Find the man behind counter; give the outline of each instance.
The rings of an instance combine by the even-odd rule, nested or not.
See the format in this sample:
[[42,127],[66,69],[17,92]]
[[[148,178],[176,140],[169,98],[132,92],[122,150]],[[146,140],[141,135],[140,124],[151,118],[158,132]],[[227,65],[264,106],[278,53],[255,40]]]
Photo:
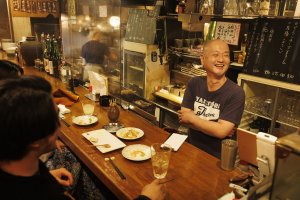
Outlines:
[[81,53],[81,57],[85,59],[86,63],[87,63],[85,67],[83,76],[83,80],[88,80],[88,71],[93,71],[99,73],[103,73],[104,71],[103,64],[105,56],[107,56],[110,60],[114,61],[118,59],[117,58],[116,55],[110,52],[108,46],[100,41],[101,37],[101,32],[97,30],[90,34],[90,38],[91,40],[84,44],[82,47]]
[[220,159],[221,149],[221,143],[222,139],[233,136],[235,128],[240,122],[244,108],[245,96],[243,89],[227,78],[225,75],[229,67],[230,61],[230,53],[228,45],[223,40],[212,40],[205,43],[203,49],[203,54],[200,55],[201,62],[207,73],[207,77],[193,77],[188,83],[180,110],[178,115],[180,123],[189,127],[190,128],[189,137],[191,143],[195,146]]

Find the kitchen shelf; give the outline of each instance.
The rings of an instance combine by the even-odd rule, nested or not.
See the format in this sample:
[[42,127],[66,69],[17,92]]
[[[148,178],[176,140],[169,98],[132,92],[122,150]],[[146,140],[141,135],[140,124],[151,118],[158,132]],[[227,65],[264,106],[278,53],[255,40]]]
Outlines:
[[260,114],[257,114],[257,113],[246,110],[243,111],[246,113],[248,113],[259,117],[269,120],[273,120],[271,118]]
[[139,67],[133,66],[129,66],[129,68],[137,71],[144,72],[144,69],[143,69]]
[[279,121],[281,120],[276,120],[276,122],[290,127],[297,128],[298,130],[299,126],[293,125],[285,122]]

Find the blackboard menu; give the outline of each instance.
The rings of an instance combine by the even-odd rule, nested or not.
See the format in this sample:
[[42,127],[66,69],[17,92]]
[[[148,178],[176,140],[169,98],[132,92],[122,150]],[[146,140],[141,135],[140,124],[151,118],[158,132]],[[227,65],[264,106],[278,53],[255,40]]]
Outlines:
[[128,41],[139,43],[148,44],[154,44],[155,42],[156,30],[156,20],[159,15],[160,8],[156,7],[154,10],[136,9],[130,9],[129,11],[129,15],[127,24],[126,29],[125,40]]
[[277,80],[295,83],[300,83],[300,33],[300,19],[277,19],[259,18],[250,23],[248,34],[247,49],[247,54],[245,60],[243,72],[245,73]]

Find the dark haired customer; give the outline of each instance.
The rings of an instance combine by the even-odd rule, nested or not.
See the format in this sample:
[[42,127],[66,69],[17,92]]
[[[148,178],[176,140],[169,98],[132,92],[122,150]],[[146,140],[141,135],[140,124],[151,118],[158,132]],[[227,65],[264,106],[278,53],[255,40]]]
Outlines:
[[[24,76],[17,79],[9,79],[0,81],[0,119],[2,123],[0,123],[0,138],[0,193],[2,197],[14,200],[17,199],[44,199],[48,200],[71,199],[73,198],[64,190],[63,186],[71,186],[73,182],[72,174],[64,168],[49,171],[39,159],[41,155],[53,150],[56,146],[55,142],[58,136],[60,123],[58,117],[58,110],[54,103],[50,92],[52,87],[47,81],[42,78],[33,76]],[[137,199],[147,199],[160,200],[164,199],[165,195],[164,187],[156,180],[150,184],[146,185]]]
[[69,186],[73,184],[73,178],[70,172],[63,168],[50,171],[39,160],[39,156],[54,149],[59,129],[58,111],[49,92],[45,91],[45,88],[51,88],[50,84],[44,79],[37,77],[22,77],[19,79],[11,79],[0,82],[0,121],[1,119],[0,128],[1,129],[0,136],[0,195],[9,199],[70,199],[65,193],[63,186]]

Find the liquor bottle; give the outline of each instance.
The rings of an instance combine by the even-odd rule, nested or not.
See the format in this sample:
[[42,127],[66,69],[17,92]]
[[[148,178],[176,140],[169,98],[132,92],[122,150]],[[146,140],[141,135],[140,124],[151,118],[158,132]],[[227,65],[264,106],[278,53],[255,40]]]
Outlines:
[[62,58],[63,51],[62,40],[61,36],[58,36],[57,40],[58,48],[61,56]]
[[244,36],[241,43],[241,48],[243,59],[243,64],[246,56],[246,52],[247,38],[247,34],[244,34]]
[[60,69],[60,78],[63,83],[67,83],[71,78],[71,74],[70,67],[66,65],[65,59],[63,57],[62,59],[62,63]]
[[294,15],[297,4],[297,0],[286,0],[284,8],[284,16],[293,17]]
[[186,4],[185,6],[185,1],[184,0],[180,0],[178,4],[178,13],[184,13],[185,8]]
[[47,72],[45,73],[49,73],[49,69],[48,65],[49,63],[50,51],[51,45],[49,33],[46,38],[45,46],[43,54],[44,58],[43,60],[44,66],[44,70]]
[[238,6],[237,1],[233,0],[227,0],[224,2],[224,6],[223,13],[225,15],[236,15],[240,14],[238,12]]
[[268,15],[269,14],[270,0],[262,0],[260,3],[260,13],[259,11],[260,15]]
[[53,42],[54,37],[52,37],[54,36],[50,37],[50,43],[49,41],[50,47],[48,50],[50,50],[49,53],[49,59],[48,63],[49,73],[50,75],[54,75],[53,66],[53,45],[54,47]]
[[53,70],[53,74],[55,78],[59,78],[59,67],[61,63],[61,59],[59,50],[57,41],[54,37],[53,40],[53,51],[52,56]]

